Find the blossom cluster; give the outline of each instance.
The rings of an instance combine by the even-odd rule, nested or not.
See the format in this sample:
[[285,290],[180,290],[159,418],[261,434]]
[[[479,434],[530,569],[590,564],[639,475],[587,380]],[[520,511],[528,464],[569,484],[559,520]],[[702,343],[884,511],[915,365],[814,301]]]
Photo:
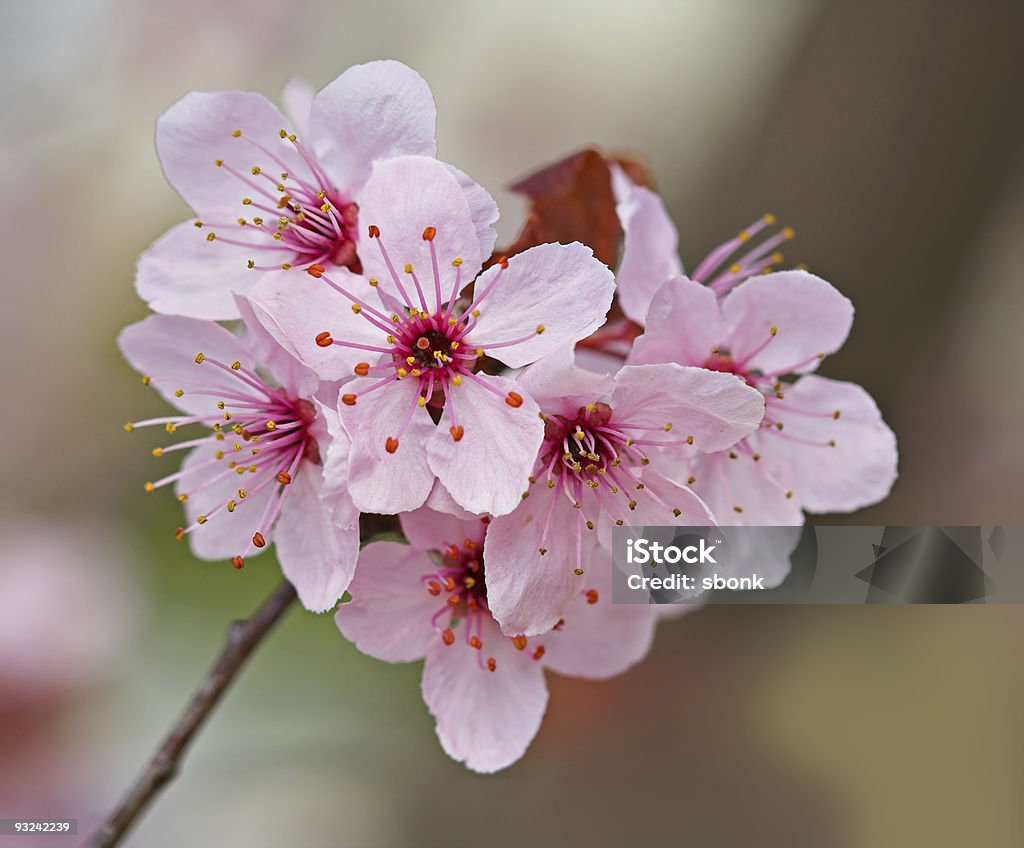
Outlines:
[[[803,270],[773,271],[789,232],[767,215],[686,273],[677,254],[678,235],[658,195],[612,163],[608,173],[624,238],[616,275],[582,242],[540,244],[509,255],[495,253],[497,206],[484,187],[436,156],[434,99],[424,80],[399,62],[380,61],[350,68],[318,93],[290,83],[283,112],[258,93],[189,93],[158,119],[156,145],[165,176],[197,215],[160,238],[139,260],[135,286],[155,314],[123,331],[119,343],[126,358],[178,413],[125,425],[130,430],[151,425],[191,434],[153,450],[157,458],[184,451],[181,466],[145,485],[147,492],[172,486],[187,517],[177,532],[199,557],[243,566],[271,545],[306,609],[335,610],[337,626],[362,652],[393,663],[424,659],[423,694],[445,751],[476,771],[493,772],[519,759],[538,730],[548,698],[543,670],[593,679],[619,674],[650,649],[659,608],[611,604],[610,538],[615,525],[801,524],[806,512],[850,511],[883,498],[895,480],[896,441],[864,389],[814,374],[850,331],[854,307],[831,284]],[[361,515],[395,516],[391,539],[360,539]]]

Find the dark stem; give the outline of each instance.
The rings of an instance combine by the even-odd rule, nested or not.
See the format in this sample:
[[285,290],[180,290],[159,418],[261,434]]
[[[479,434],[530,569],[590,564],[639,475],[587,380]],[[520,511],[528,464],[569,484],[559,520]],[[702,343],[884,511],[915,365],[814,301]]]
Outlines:
[[144,771],[130,789],[122,802],[87,843],[88,848],[109,848],[119,844],[136,819],[147,809],[164,786],[176,776],[187,748],[249,657],[296,598],[295,589],[286,581],[277,588],[248,620],[234,622],[229,628],[224,649]]

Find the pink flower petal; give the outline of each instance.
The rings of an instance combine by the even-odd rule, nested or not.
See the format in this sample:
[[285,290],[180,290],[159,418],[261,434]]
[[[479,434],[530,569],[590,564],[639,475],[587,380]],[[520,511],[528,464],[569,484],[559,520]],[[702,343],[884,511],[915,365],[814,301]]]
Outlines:
[[307,137],[309,130],[309,122],[316,91],[312,84],[307,80],[298,76],[292,76],[286,83],[281,92],[281,101],[284,113],[288,116],[296,133],[303,138]]
[[[661,428],[671,423],[670,432],[660,434],[664,439],[693,437],[693,448],[699,451],[710,452],[728,447],[754,430],[762,420],[764,405],[763,395],[733,375],[671,364],[625,366],[616,376],[616,386],[611,399],[615,426],[626,427],[627,423]],[[657,428],[652,438],[659,439]]]
[[252,358],[260,364],[260,370],[268,373],[276,384],[284,389],[293,398],[311,398],[317,391],[320,381],[315,372],[286,350],[266,329],[259,321],[250,302],[245,296],[236,295],[235,300],[245,331],[242,337],[247,349],[252,352]]
[[[469,344],[486,349],[488,353],[511,367],[526,365],[566,345],[571,345],[589,335],[603,323],[609,309],[615,285],[613,276],[606,266],[594,257],[590,248],[578,243],[568,245],[546,244],[531,248],[510,258],[506,269],[499,264],[491,267],[478,278],[475,288],[481,314],[468,334]],[[488,292],[488,286],[500,272],[501,278]],[[523,342],[503,347],[499,346],[518,339]]]
[[645,322],[649,306],[658,288],[667,280],[681,274],[683,269],[678,256],[678,234],[659,196],[648,189],[632,184],[627,178],[612,181],[616,188],[617,210],[624,233],[623,253],[616,275],[619,302],[626,316],[642,326]]
[[768,374],[802,373],[817,368],[820,354],[828,355],[839,349],[847,338],[853,321],[853,307],[850,301],[825,280],[803,271],[784,271],[755,277],[736,287],[723,301],[722,310],[730,331],[729,346],[733,360],[747,369],[756,369]]
[[475,224],[480,245],[480,256],[487,259],[493,251],[497,234],[494,226],[499,217],[499,210],[497,204],[488,191],[474,181],[468,175],[451,165],[445,165],[456,178],[462,188],[473,219]]
[[[191,551],[198,558],[212,561],[229,559],[249,549],[249,557],[255,556],[268,548],[253,550],[250,542],[254,533],[260,529],[269,547],[273,540],[272,528],[258,526],[268,501],[278,487],[271,485],[242,499],[238,495],[238,487],[248,487],[250,476],[241,476],[230,472],[225,457],[222,468],[212,469],[208,467],[199,470],[198,466],[213,459],[216,448],[211,445],[196,448],[189,452],[180,468],[187,472],[175,485],[175,494],[189,494],[184,506],[187,526],[193,524],[199,516],[209,515],[230,500],[236,500],[238,505],[232,513],[222,508],[205,523],[189,533],[187,537]],[[206,485],[219,472],[225,472],[216,481]]]
[[751,438],[751,446],[763,455],[762,462],[784,488],[794,493],[793,500],[805,509],[814,512],[848,512],[875,503],[887,496],[897,476],[897,450],[895,436],[883,420],[876,404],[861,386],[810,375],[785,388],[783,401],[770,398],[766,419],[784,424],[781,431],[773,426],[764,428]]
[[386,449],[387,440],[396,436],[419,392],[418,380],[397,380],[366,394],[358,395],[360,382],[371,382],[365,379],[352,385],[358,399],[354,406],[341,405],[342,421],[352,440],[349,473],[349,487],[354,502],[361,511],[382,514],[393,514],[414,509],[422,505],[431,491],[435,477],[428,464],[425,446],[434,434],[435,427],[425,409],[413,409],[410,422],[399,440],[399,447],[391,454]]
[[374,160],[410,154],[434,157],[436,150],[435,140],[436,108],[428,85],[416,72],[397,61],[385,60],[350,67],[315,96],[310,117],[311,141],[320,161],[342,191],[355,193],[369,176]]
[[[463,437],[456,442],[450,432],[450,419],[445,415],[426,445],[430,468],[460,506],[473,513],[507,514],[516,508],[526,490],[543,437],[544,425],[538,416],[539,408],[529,396],[522,396],[519,385],[507,378],[480,374],[475,380],[463,379],[461,386],[450,385],[448,390]],[[517,394],[522,403],[514,408],[504,400],[511,393]],[[493,391],[484,388],[476,380],[486,383]]]
[[435,569],[425,551],[395,542],[371,542],[360,552],[355,576],[348,588],[353,600],[338,607],[335,620],[342,634],[366,654],[388,662],[409,662],[423,657],[429,645],[441,641],[431,623],[431,619],[444,602],[430,595],[420,578]]
[[576,363],[579,353],[574,354],[572,346],[566,345],[534,362],[518,375],[517,381],[528,394],[542,406],[547,413],[575,415],[580,406],[608,398],[615,384],[611,375],[595,373],[580,367]]
[[448,514],[440,513],[428,508],[420,508],[399,516],[403,533],[413,547],[426,551],[433,550],[442,550],[451,544],[461,545],[466,538],[478,541],[482,538],[485,525],[478,519],[464,520]]
[[196,415],[217,414],[216,397],[203,396],[186,391],[182,397],[176,397],[176,390],[191,389],[196,382],[201,382],[205,390],[223,389],[228,392],[237,392],[240,384],[236,377],[210,364],[199,365],[194,361],[198,352],[226,364],[239,360],[248,368],[253,368],[252,357],[241,339],[215,323],[192,318],[164,315],[153,315],[124,329],[118,339],[120,350],[134,369],[151,378],[151,384],[167,402],[186,413]]
[[336,502],[335,509],[321,497],[323,477],[319,467],[306,462],[287,490],[287,498],[275,530],[275,547],[283,573],[294,586],[303,605],[312,612],[323,612],[332,609],[348,587],[355,571],[359,547],[358,513],[348,500]]
[[[450,299],[458,275],[452,260],[462,259],[460,288],[470,282],[482,265],[481,242],[466,192],[459,179],[446,165],[433,159],[417,156],[405,156],[376,162],[372,174],[360,197],[360,257],[366,277],[378,279],[382,291],[399,298],[399,289],[380,250],[382,245],[403,288],[416,308],[422,309],[413,277],[403,269],[411,264],[423,291],[427,311],[433,314],[437,305],[436,289],[431,252],[431,243],[437,255],[442,304]],[[365,237],[371,226],[379,229],[379,240]],[[435,231],[432,242],[423,237],[429,227]]]
[[[460,643],[448,647],[439,641],[427,653],[422,685],[424,700],[437,722],[437,733],[445,753],[474,771],[489,773],[505,768],[522,756],[539,729],[547,703],[547,689],[541,664],[513,647],[510,640],[501,636],[496,625],[488,621],[483,638],[483,649],[479,652]],[[496,659],[495,672],[480,667],[481,655]]]
[[[385,348],[385,332],[351,310],[351,302],[324,282],[301,272],[296,271],[270,276],[259,283],[248,296],[254,315],[269,335],[291,355],[314,370],[322,380],[333,381],[352,377],[355,364],[360,362],[375,363],[381,358],[381,353],[338,344],[322,347],[317,344],[316,337],[326,330],[336,341]],[[373,305],[376,301],[371,290],[361,278],[337,267],[331,271],[331,277],[350,291],[357,291]]]
[[439,481],[435,481],[434,485],[424,505],[437,512],[453,516],[462,520],[471,520],[477,516],[467,511],[457,504],[448,491]]
[[[289,122],[272,103],[260,94],[244,92],[190,92],[169,108],[157,121],[156,138],[157,152],[167,179],[199,217],[222,223],[233,221],[246,211],[241,201],[254,191],[225,167],[219,167],[214,163],[219,160],[244,175],[256,164],[267,165],[268,156],[244,140],[244,136],[272,151],[281,161],[286,171],[304,172],[302,161],[291,142],[280,137],[279,132],[290,127]],[[241,137],[232,135],[240,129]]]
[[621,673],[644,658],[651,647],[657,618],[653,606],[612,604],[611,558],[603,551],[596,554],[583,581],[585,590],[570,602],[563,617],[565,623],[557,630],[534,638],[527,650],[535,650],[534,645],[544,645],[543,663],[547,668],[562,674],[591,679],[607,678]]
[[[487,579],[488,605],[505,633],[532,635],[550,630],[562,616],[567,604],[584,586],[584,578],[574,573],[577,563],[576,532],[578,512],[569,499],[540,484],[532,488],[530,495],[513,513],[492,520],[485,539],[484,556]],[[594,532],[583,529],[581,533],[582,566],[586,574],[596,542]],[[543,555],[538,551],[542,547],[547,551]]]
[[803,524],[803,515],[797,502],[786,496],[786,490],[771,474],[763,458],[755,461],[747,450],[734,450],[693,457],[689,471],[695,479],[691,486],[708,504],[720,525],[778,526]]
[[704,367],[716,346],[724,346],[729,338],[714,291],[685,277],[678,277],[668,281],[659,288],[651,303],[644,333],[636,339],[628,361],[633,365],[672,362],[689,366]]
[[[258,272],[248,268],[247,261],[254,254],[245,248],[220,242],[206,240],[206,231],[186,222],[171,229],[140,256],[137,266],[135,281],[138,294],[154,311],[215,320],[238,318],[238,312],[232,293],[247,293],[268,274],[277,276],[277,272]],[[260,261],[275,265],[286,261],[291,257],[287,251],[260,251]]]

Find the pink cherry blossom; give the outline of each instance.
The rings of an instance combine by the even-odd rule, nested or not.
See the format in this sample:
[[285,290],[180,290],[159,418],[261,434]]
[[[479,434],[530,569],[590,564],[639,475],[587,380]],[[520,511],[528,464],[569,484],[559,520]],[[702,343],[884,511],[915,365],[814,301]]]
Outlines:
[[488,518],[467,520],[421,508],[399,518],[410,545],[373,541],[361,552],[355,578],[350,587],[352,601],[341,606],[335,616],[339,628],[363,653],[393,663],[425,659],[422,687],[425,702],[436,721],[437,736],[447,754],[478,772],[495,772],[519,760],[538,731],[549,698],[543,669],[577,677],[600,679],[619,674],[644,657],[651,646],[656,615],[653,607],[611,604],[611,564],[607,557],[582,581],[557,626],[538,636],[503,636],[490,611],[486,549]]
[[764,402],[760,393],[729,375],[672,364],[625,366],[614,377],[592,374],[574,366],[568,348],[526,370],[519,382],[539,403],[544,419],[544,440],[537,454],[528,495],[513,513],[493,520],[484,551],[490,567],[490,607],[505,632],[532,634],[548,630],[562,615],[565,604],[590,580],[600,544],[609,547],[612,525],[714,525],[714,516],[702,500],[686,486],[685,468],[674,454],[677,450],[713,452],[727,448],[754,430],[763,417]]
[[309,266],[306,280],[268,281],[252,293],[256,311],[270,333],[328,381],[358,375],[340,394],[341,416],[353,440],[348,482],[355,504],[365,512],[394,513],[422,506],[438,478],[461,507],[473,513],[505,514],[517,505],[544,435],[536,404],[514,381],[479,370],[486,357],[512,367],[524,366],[591,333],[605,319],[615,285],[611,273],[584,245],[545,244],[499,262],[477,276],[493,245],[496,208],[486,193],[443,164],[425,157],[397,157],[377,162],[362,194],[361,216],[371,243],[360,255],[365,279],[341,269],[330,270],[319,263]]
[[409,153],[434,156],[436,111],[429,87],[414,71],[395,61],[378,61],[350,68],[312,98],[294,80],[285,90],[285,99],[294,115],[291,121],[261,94],[238,92],[191,92],[171,107],[157,122],[156,146],[165,175],[199,218],[173,228],[140,257],[135,281],[141,297],[156,311],[213,319],[237,318],[232,292],[247,293],[261,276],[254,269],[278,276],[291,267],[312,264],[360,269],[358,223],[362,189],[376,159]]
[[188,317],[155,315],[124,329],[118,341],[125,358],[181,413],[125,424],[125,430],[161,425],[169,434],[192,424],[209,429],[206,433],[153,450],[163,463],[169,455],[188,450],[180,468],[144,485],[151,492],[173,483],[188,523],[177,531],[178,538],[188,538],[194,555],[207,560],[229,559],[240,569],[248,557],[275,543],[280,565],[306,607],[317,612],[330,609],[345,590],[353,572],[358,549],[358,515],[343,487],[348,441],[333,409],[314,396],[318,385],[315,375],[283,350],[264,332],[241,297],[237,306],[245,321],[246,334],[237,336],[213,322]]
[[654,297],[648,313],[646,331],[636,340],[628,362],[635,364],[672,362],[731,374],[763,393],[766,412],[758,430],[730,450],[692,458],[692,484],[722,522],[755,525],[787,525],[803,523],[802,509],[813,512],[850,512],[886,497],[896,477],[897,455],[895,438],[870,396],[859,386],[813,375],[823,358],[841,348],[852,326],[853,305],[829,283],[804,271],[786,271],[752,277],[721,300],[710,287],[681,276],[664,284]]

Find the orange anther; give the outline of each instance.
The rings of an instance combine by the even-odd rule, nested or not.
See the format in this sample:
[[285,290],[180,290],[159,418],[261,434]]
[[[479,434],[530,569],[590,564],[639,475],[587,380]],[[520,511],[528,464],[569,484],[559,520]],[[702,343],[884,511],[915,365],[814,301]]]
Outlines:
[[515,392],[509,392],[504,401],[510,406],[514,408],[518,408],[523,404],[523,400],[522,396]]
[[283,485],[287,485],[292,482],[292,478],[290,474],[286,471],[282,471],[278,473],[276,480]]
[[237,569],[242,569],[245,564],[245,559],[241,556],[236,556],[231,559],[232,565]]
[[379,238],[380,234],[379,228],[375,225],[370,225],[368,228],[368,234],[370,238]]
[[503,269],[508,267],[508,259],[506,256],[502,256],[498,261]]
[[587,590],[585,594],[588,604],[596,604],[599,599],[599,595],[598,591],[594,589],[589,589],[591,590]]
[[325,270],[324,266],[317,263],[314,263],[307,268],[307,273],[315,278],[321,278]]
[[438,596],[441,592],[441,585],[436,581],[432,580],[427,583],[427,588],[430,594],[434,596]]
[[520,651],[524,650],[527,646],[527,637],[524,635],[518,635],[512,638],[513,643],[516,649]]
[[397,450],[399,446],[399,440],[393,437],[388,437],[385,443],[385,447],[386,451],[390,454],[394,454]]
[[447,600],[447,604],[452,607],[457,606],[461,599],[461,597],[459,594],[455,594],[449,596]]
[[533,659],[539,661],[543,657],[545,653],[545,649],[543,645],[537,647],[533,654]]
[[252,538],[252,542],[256,547],[261,548],[265,546],[266,542],[264,538],[261,533],[257,531]]
[[424,241],[432,241],[436,235],[436,228],[430,226],[425,228],[422,236]]
[[363,362],[359,362],[354,368],[354,373],[360,376],[367,376],[370,368],[369,363]]
[[452,645],[455,640],[455,636],[453,632],[450,628],[447,628],[442,631],[442,639],[446,645]]
[[496,661],[494,657],[487,658],[487,668],[493,673],[496,669]]
[[454,425],[449,428],[453,440],[457,442],[461,440],[464,434],[464,428],[460,425]]
[[333,339],[328,331],[324,331],[316,335],[315,340],[317,345],[321,347],[330,347],[333,343]]
[[346,405],[351,406],[356,405],[357,400],[357,396],[353,394],[346,393],[346,394],[341,395],[341,402]]
[[470,639],[470,644],[473,648],[478,650],[482,648],[482,643],[480,639],[474,634]]

